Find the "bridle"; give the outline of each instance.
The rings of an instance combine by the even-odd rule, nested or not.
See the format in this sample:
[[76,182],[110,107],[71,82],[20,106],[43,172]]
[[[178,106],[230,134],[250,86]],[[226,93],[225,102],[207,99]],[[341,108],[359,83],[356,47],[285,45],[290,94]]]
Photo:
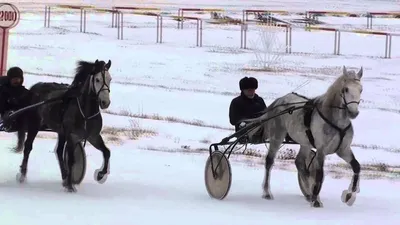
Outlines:
[[[341,92],[340,97],[342,98],[343,102],[341,105],[342,106],[331,106],[331,108],[344,109],[349,111],[348,105],[352,104],[356,104],[358,105],[362,102],[361,98],[360,101],[351,101],[349,102],[346,100],[345,93],[348,92],[348,88],[346,87],[344,87]],[[353,80],[360,81],[360,79],[359,79],[355,79]]]
[[104,67],[100,72],[101,74],[102,80],[103,78],[103,83],[100,89],[96,92],[95,87],[95,81],[96,83],[94,76],[95,76],[94,72],[91,74],[90,74],[91,86],[90,90],[94,92],[96,93],[96,94],[96,98],[98,99],[101,92],[104,91],[108,91],[110,94],[110,90],[109,85],[107,85],[105,76],[105,72],[108,71],[108,68]]

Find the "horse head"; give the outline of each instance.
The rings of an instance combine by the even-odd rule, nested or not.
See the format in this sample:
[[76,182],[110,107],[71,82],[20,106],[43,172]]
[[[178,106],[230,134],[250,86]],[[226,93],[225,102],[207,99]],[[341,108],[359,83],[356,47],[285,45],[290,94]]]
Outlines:
[[112,79],[109,70],[111,66],[111,61],[109,60],[107,64],[103,61],[96,60],[94,63],[85,61],[78,61],[78,65],[74,79],[71,86],[75,86],[79,88],[81,93],[85,93],[95,97],[101,109],[105,109],[108,108],[111,102],[109,92],[110,94],[110,83]]
[[325,106],[331,108],[337,108],[346,111],[350,119],[354,119],[358,116],[359,112],[359,104],[361,100],[361,95],[363,88],[361,83],[361,79],[363,75],[363,67],[357,73],[354,71],[348,71],[344,65],[343,69],[343,73],[328,89],[324,103]]
[[350,118],[353,119],[357,117],[359,113],[359,104],[361,100],[361,95],[363,88],[362,84],[361,83],[361,79],[363,75],[363,70],[362,66],[361,68],[357,73],[354,71],[348,71],[344,65],[343,70],[343,74],[344,80],[343,78],[342,83],[341,94],[340,94],[343,107],[347,110],[348,113]]
[[97,98],[99,102],[100,109],[104,109],[108,108],[111,102],[110,97],[110,83],[112,79],[111,74],[110,76],[109,70],[111,66],[111,62],[109,59],[108,63],[106,63],[104,61],[100,61],[96,60],[94,64],[94,66],[93,73],[91,74],[89,87],[91,91],[95,93]]

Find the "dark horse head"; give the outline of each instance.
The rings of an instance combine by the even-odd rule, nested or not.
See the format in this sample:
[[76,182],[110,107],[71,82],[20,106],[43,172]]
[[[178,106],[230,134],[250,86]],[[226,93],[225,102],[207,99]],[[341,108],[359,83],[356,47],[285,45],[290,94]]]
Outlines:
[[109,60],[107,64],[103,61],[99,61],[97,59],[94,63],[83,61],[78,61],[78,65],[76,69],[76,74],[73,81],[71,85],[75,87],[80,88],[81,93],[89,92],[85,94],[93,95],[97,100],[101,109],[105,109],[108,108],[111,102],[109,92],[110,94],[110,83],[112,79],[109,70],[111,66],[111,61]]

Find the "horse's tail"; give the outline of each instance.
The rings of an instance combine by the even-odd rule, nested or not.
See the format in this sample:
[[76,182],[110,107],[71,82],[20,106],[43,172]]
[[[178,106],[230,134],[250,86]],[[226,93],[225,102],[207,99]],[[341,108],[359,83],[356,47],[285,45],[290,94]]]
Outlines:
[[22,152],[24,148],[24,144],[26,135],[24,131],[22,130],[21,130],[17,132],[17,136],[18,138],[17,145],[11,150],[15,153],[20,153]]

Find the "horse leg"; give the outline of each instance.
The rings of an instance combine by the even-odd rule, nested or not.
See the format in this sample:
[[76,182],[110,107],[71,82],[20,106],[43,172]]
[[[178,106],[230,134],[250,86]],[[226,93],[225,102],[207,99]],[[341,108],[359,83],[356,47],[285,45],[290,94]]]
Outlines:
[[65,168],[65,165],[63,157],[63,153],[65,145],[66,139],[64,135],[60,134],[58,134],[58,141],[56,147],[56,153],[59,164],[62,180],[64,185],[66,185],[66,182],[65,183],[63,182],[66,181],[67,176],[67,172]]
[[67,151],[68,157],[68,165],[67,172],[68,170],[67,176],[65,181],[64,179],[63,185],[67,190],[69,192],[75,192],[77,191],[72,181],[72,171],[74,163],[75,163],[74,152],[76,145],[80,143],[80,142],[75,140],[72,136],[71,134],[69,135],[68,136],[67,141],[65,149]]
[[17,140],[17,145],[13,148],[12,149],[13,152],[18,153],[22,152],[22,151],[24,147],[25,138],[26,136],[25,131],[21,130],[18,130],[17,134],[18,142]]
[[311,149],[309,147],[305,146],[301,146],[299,152],[296,157],[295,162],[296,167],[300,176],[300,178],[303,182],[305,186],[304,188],[309,191],[308,192],[305,196],[306,200],[311,203],[311,199],[310,184],[309,180],[310,176],[309,165],[312,162],[307,163],[307,156],[311,153]]
[[17,180],[21,183],[23,183],[25,181],[27,172],[28,162],[30,153],[33,147],[33,142],[37,135],[39,131],[35,129],[31,130],[29,130],[28,133],[27,138],[24,145],[24,153],[23,160],[20,166],[20,173],[17,174]]
[[360,193],[359,182],[359,178],[361,168],[359,163],[355,157],[351,149],[352,148],[347,148],[346,150],[337,152],[337,155],[345,161],[352,167],[353,173],[352,181],[351,182],[348,189],[343,191],[341,199],[343,200],[341,201],[345,203],[349,206],[352,206],[356,199],[356,193]]
[[285,137],[286,133],[282,133],[278,138],[274,137],[274,138],[270,140],[270,146],[265,162],[265,173],[263,189],[263,195],[262,197],[266,199],[271,200],[273,199],[273,196],[270,190],[270,172],[274,163],[275,158],[278,151]]
[[110,151],[105,144],[103,139],[101,135],[99,133],[98,135],[89,137],[88,140],[94,147],[102,152],[103,156],[103,165],[101,169],[97,169],[94,174],[94,177],[96,181],[102,184],[105,182],[109,173],[109,167]]
[[314,167],[315,171],[315,182],[311,190],[312,191],[311,200],[311,206],[316,208],[323,207],[323,205],[321,201],[320,202],[319,194],[321,190],[323,182],[324,176],[324,167],[325,157],[324,152],[319,150],[320,151],[317,151],[315,156],[312,162],[311,162]]

